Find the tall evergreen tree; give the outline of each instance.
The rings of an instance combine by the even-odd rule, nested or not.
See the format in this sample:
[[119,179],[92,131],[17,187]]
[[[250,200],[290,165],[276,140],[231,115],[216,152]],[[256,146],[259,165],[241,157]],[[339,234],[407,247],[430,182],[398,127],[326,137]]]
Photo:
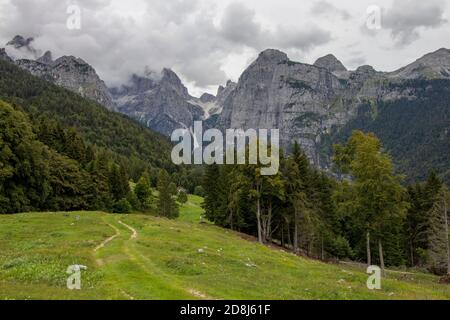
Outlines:
[[450,193],[447,188],[443,186],[436,197],[436,200],[429,214],[429,247],[430,269],[439,274],[446,274],[450,275],[450,253],[449,230],[449,219],[450,197]]
[[176,192],[171,185],[170,177],[168,173],[163,169],[159,171],[157,187],[159,193],[158,208],[158,213],[162,216],[171,219],[179,217],[179,211],[178,206],[175,199]]
[[112,163],[109,174],[109,186],[113,199],[116,201],[126,198],[130,192],[129,181],[125,169],[121,166]]
[[145,210],[149,209],[151,204],[152,198],[152,193],[150,181],[150,177],[148,171],[145,171],[140,178],[134,189],[134,193],[139,203],[140,208],[141,210]]

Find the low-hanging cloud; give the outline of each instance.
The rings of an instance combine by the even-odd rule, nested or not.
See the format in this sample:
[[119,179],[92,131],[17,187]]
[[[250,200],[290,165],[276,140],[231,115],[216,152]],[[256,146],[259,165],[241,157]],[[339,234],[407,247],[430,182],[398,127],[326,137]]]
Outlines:
[[[30,0],[0,0],[0,40],[6,42],[17,34],[35,37],[34,46],[43,51],[50,49],[56,58],[62,55],[72,55],[80,57],[93,65],[109,85],[117,85],[126,81],[132,73],[142,73],[146,65],[155,70],[165,67],[172,68],[195,86],[204,87],[223,83],[228,79],[220,64],[230,55],[249,48],[260,51],[269,47],[307,51],[331,40],[330,32],[306,23],[302,28],[282,25],[264,26],[257,22],[256,13],[239,2],[228,4],[222,12],[217,10],[216,6],[205,0],[156,0],[146,1],[134,0],[134,5],[140,5],[140,11],[131,13],[121,12],[119,2],[112,0],[80,0],[76,1],[42,0],[38,3]],[[77,4],[81,9],[82,26],[80,30],[70,30],[65,26],[68,17],[67,6]]]
[[349,20],[351,17],[351,15],[347,10],[336,7],[335,5],[328,1],[324,0],[320,0],[320,1],[315,2],[312,7],[310,12],[314,15],[317,16],[322,16],[324,15],[330,17],[338,17],[343,19],[344,20]]
[[382,27],[389,30],[397,45],[402,46],[410,44],[420,38],[421,31],[422,29],[439,28],[448,22],[444,16],[446,4],[446,0],[430,0],[426,1],[418,0],[394,0],[391,8],[383,11],[382,20]]

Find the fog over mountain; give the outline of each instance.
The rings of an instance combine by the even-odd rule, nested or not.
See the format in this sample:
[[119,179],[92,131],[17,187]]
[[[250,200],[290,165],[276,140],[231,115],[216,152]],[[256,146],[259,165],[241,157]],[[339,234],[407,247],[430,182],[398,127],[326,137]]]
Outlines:
[[[366,28],[367,8],[373,3],[367,0],[357,2],[345,0],[339,2],[339,9],[332,1],[316,0],[297,2],[289,0],[280,0],[274,8],[272,1],[240,0],[207,1],[203,0],[175,1],[153,0],[149,1],[133,0],[133,5],[115,0],[82,0],[78,1],[42,0],[37,7],[29,0],[0,0],[0,41],[3,46],[17,34],[34,38],[34,46],[42,55],[47,49],[52,52],[55,59],[65,55],[79,57],[94,67],[102,79],[110,86],[116,86],[127,82],[133,74],[143,76],[147,67],[158,73],[164,68],[170,68],[180,76],[192,95],[199,97],[205,91],[215,94],[218,86],[230,79],[236,82],[244,69],[266,48],[277,48],[288,54],[291,59],[312,64],[319,57],[331,53],[339,57],[350,70],[369,62],[378,70],[395,70],[427,53],[449,45],[441,42],[449,37],[448,19],[449,3],[443,0],[430,0],[425,5],[422,1],[390,0],[378,1],[382,15],[380,30],[370,30]],[[65,24],[70,16],[67,8],[76,3],[81,11],[81,29],[69,30]],[[30,58],[30,52],[22,52],[24,58]]]

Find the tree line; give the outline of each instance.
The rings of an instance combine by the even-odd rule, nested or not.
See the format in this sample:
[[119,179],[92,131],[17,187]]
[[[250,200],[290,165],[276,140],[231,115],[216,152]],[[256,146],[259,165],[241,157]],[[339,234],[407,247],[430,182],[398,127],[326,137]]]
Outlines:
[[[121,213],[155,210],[159,215],[170,218],[178,217],[178,203],[187,201],[185,192],[180,190],[165,169],[145,169],[135,185],[130,182],[129,167],[111,151],[88,143],[74,128],[65,128],[56,121],[44,117],[36,118],[34,124],[25,113],[0,100],[0,213],[12,213],[36,211],[100,210]],[[154,196],[152,189],[157,189],[158,197]]]
[[280,172],[274,176],[262,176],[260,165],[212,165],[206,167],[203,182],[205,216],[217,225],[253,235],[262,243],[275,243],[298,254],[323,260],[350,259],[384,266],[410,266],[426,268],[438,274],[450,272],[448,217],[449,193],[445,184],[432,172],[427,182],[404,187],[404,177],[395,174],[391,158],[383,149],[376,135],[355,131],[346,144],[335,146],[333,159],[335,178],[310,166],[308,159],[297,143],[294,144],[292,154],[280,158]]

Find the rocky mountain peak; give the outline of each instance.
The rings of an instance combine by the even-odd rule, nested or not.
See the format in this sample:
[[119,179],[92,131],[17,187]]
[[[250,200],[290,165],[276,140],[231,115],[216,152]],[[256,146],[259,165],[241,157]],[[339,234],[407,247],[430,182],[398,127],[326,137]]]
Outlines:
[[364,74],[375,74],[376,72],[376,71],[372,66],[368,65],[365,65],[358,67],[355,72],[357,73]]
[[175,72],[168,68],[164,68],[162,71],[162,78],[159,84],[163,87],[169,87],[173,89],[180,95],[184,97],[189,98],[189,94],[187,89],[183,84],[181,80]]
[[439,64],[446,63],[449,58],[450,60],[450,49],[442,48],[434,52],[427,54],[421,58],[416,61],[425,62],[431,64]]
[[17,35],[10,41],[6,45],[6,49],[13,60],[25,58],[28,59],[36,59],[38,55],[38,51],[31,45],[34,40],[32,37],[26,38],[20,35]]
[[325,56],[318,59],[317,60],[314,64],[315,66],[323,68],[333,73],[336,72],[343,72],[347,71],[347,70],[343,64],[333,55],[329,54]]
[[11,46],[15,48],[15,49],[19,49],[23,47],[30,47],[30,45],[34,40],[34,38],[30,37],[28,38],[24,38],[24,37],[20,35],[16,35],[13,39],[6,44],[7,46]]
[[13,62],[13,60],[9,57],[4,48],[0,48],[0,59],[8,62]]
[[436,51],[425,55],[419,59],[409,65],[389,74],[390,77],[408,79],[415,79],[419,78],[428,79],[435,79],[437,78],[450,79],[450,50],[448,49],[442,48]]
[[54,62],[53,61],[53,60],[51,51],[46,51],[43,56],[42,56],[35,61],[48,65]]
[[274,49],[267,49],[260,53],[258,59],[254,62],[257,63],[265,63],[263,64],[270,63],[275,63],[273,64],[289,61],[287,54],[281,51]]
[[200,98],[200,101],[204,103],[214,102],[216,98],[214,95],[208,93],[204,93]]

